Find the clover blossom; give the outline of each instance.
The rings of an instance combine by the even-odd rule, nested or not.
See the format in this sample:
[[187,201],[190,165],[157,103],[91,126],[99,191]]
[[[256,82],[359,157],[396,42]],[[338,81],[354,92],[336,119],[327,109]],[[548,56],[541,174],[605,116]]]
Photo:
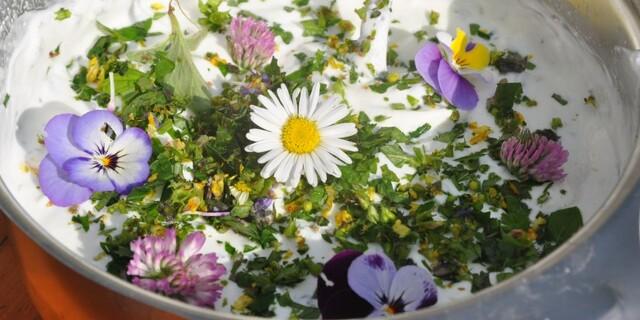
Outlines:
[[230,25],[229,34],[227,38],[229,48],[234,61],[240,68],[244,69],[255,70],[269,61],[275,52],[275,36],[266,23],[249,17],[238,17],[233,19]]
[[510,138],[503,142],[500,153],[501,160],[509,169],[512,173],[522,179],[526,179],[531,178],[538,182],[554,182],[562,180],[566,175],[562,167],[568,161],[569,153],[560,143],[552,140],[542,135],[530,132],[526,130],[518,135]]
[[195,232],[188,235],[178,248],[175,229],[168,229],[163,236],[148,236],[135,240],[130,244],[133,257],[128,264],[127,275],[132,276],[132,283],[147,290],[166,295],[178,296],[187,302],[198,306],[213,307],[215,303],[221,296],[222,287],[219,281],[226,271],[225,267],[217,262],[218,258],[215,253],[202,254],[198,253],[205,243],[205,235],[201,232]]

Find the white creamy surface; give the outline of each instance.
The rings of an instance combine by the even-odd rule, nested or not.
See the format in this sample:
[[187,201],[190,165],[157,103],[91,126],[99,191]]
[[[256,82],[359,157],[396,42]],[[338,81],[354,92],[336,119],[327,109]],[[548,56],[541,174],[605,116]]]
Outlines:
[[[399,22],[391,24],[390,42],[397,45],[401,61],[411,60],[421,45],[412,34],[424,28],[432,37],[438,29],[454,32],[456,27],[467,28],[470,23],[476,23],[496,33],[491,40],[499,49],[510,49],[526,54],[532,54],[537,68],[520,75],[508,75],[509,80],[522,82],[526,95],[538,101],[537,108],[517,107],[532,130],[548,128],[553,117],[560,117],[565,125],[558,132],[571,156],[566,168],[568,178],[552,188],[552,199],[541,207],[534,203],[540,191],[534,192],[532,206],[536,215],[539,210],[547,212],[574,205],[581,208],[586,219],[590,218],[603,203],[618,180],[630,154],[634,136],[622,126],[624,116],[620,101],[607,73],[584,45],[559,21],[554,20],[546,10],[525,0],[504,1],[500,0],[396,0],[391,17]],[[37,188],[37,177],[20,169],[26,165],[36,168],[46,152],[36,141],[48,119],[59,113],[70,112],[80,114],[95,108],[93,104],[75,100],[70,82],[78,67],[87,63],[86,54],[99,35],[95,23],[96,19],[110,27],[123,27],[152,16],[151,3],[168,1],[134,0],[67,0],[20,20],[20,41],[11,60],[4,89],[11,97],[8,108],[0,107],[0,147],[3,157],[0,167],[0,174],[13,194],[35,221],[62,244],[90,263],[103,267],[107,261],[94,259],[101,251],[95,226],[86,234],[70,222],[71,216],[67,209],[47,206],[48,201]],[[418,97],[423,95],[424,89],[421,85],[406,91],[390,91],[383,96],[364,89],[362,82],[348,88],[347,95],[350,105],[373,116],[384,114],[392,117],[381,124],[399,127],[407,132],[428,121],[435,128],[422,138],[428,148],[438,148],[439,144],[428,141],[439,132],[450,129],[448,110],[423,108],[419,111],[394,111],[388,106],[394,102],[405,102],[408,94]],[[277,22],[294,34],[294,41],[287,46],[278,38],[279,49],[276,55],[287,72],[297,69],[297,61],[291,54],[302,51],[312,55],[320,46],[303,37],[299,14],[295,11],[287,14],[282,7],[292,4],[290,0],[251,1],[240,6],[272,22]],[[215,92],[224,76],[203,57],[208,52],[216,52],[230,61],[224,36],[209,34],[194,55],[198,67]],[[490,82],[476,83],[480,96],[480,105],[472,112],[461,112],[462,119],[494,127],[494,137],[498,131],[484,105],[487,98],[493,95],[495,84],[501,77],[496,72]],[[326,262],[332,255],[331,246],[320,237],[321,232],[300,221],[300,228],[310,247],[310,253],[318,262]],[[205,251],[216,251],[229,268],[229,258],[217,240],[228,242],[241,249],[247,240],[230,232],[221,235],[209,227]],[[470,283],[460,283],[439,291],[439,303],[445,304],[470,295]],[[290,293],[297,302],[314,305],[315,278],[310,278]],[[360,6],[360,1],[338,1],[339,11],[356,25],[361,24],[352,9]],[[230,304],[223,308],[221,299],[216,307],[226,311],[241,292],[231,281],[223,293]],[[195,21],[199,15],[196,0],[182,0],[182,7]],[[63,21],[55,21],[53,13],[61,7],[69,8],[73,17]],[[166,18],[154,22],[152,30],[168,34],[171,26]],[[437,10],[441,15],[439,25],[428,27],[427,10]],[[598,109],[584,104],[583,99],[591,93],[598,99]],[[551,98],[552,93],[559,93],[570,102],[563,107]],[[183,28],[194,32],[195,26],[179,15]],[[108,222],[116,227],[124,220],[124,216],[112,216]],[[60,44],[60,56],[50,59],[48,53]],[[283,247],[295,249],[295,242],[282,238]],[[277,310],[278,317],[286,317],[288,310],[281,308]],[[147,46],[165,38],[160,36],[149,40]],[[493,170],[507,176],[505,171],[494,164]],[[311,0],[313,6],[330,2]],[[558,195],[561,188],[568,192],[565,196]],[[415,252],[416,261],[423,259]]]

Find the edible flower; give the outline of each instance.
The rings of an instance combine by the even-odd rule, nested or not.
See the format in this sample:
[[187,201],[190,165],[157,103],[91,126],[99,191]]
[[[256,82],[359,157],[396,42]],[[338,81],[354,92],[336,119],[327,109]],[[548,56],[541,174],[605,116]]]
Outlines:
[[471,110],[477,106],[479,98],[474,86],[465,76],[474,73],[481,73],[490,63],[490,50],[485,46],[478,43],[470,42],[466,33],[458,28],[456,38],[452,39],[448,33],[438,33],[439,44],[429,42],[418,51],[415,60],[417,70],[426,82],[438,93],[455,106],[464,110]]
[[536,133],[532,133],[524,129],[521,133],[506,140],[501,146],[500,156],[502,161],[514,175],[525,180],[531,178],[538,182],[554,182],[562,180],[566,175],[562,167],[568,160],[569,152],[558,142]]
[[309,185],[316,186],[319,178],[324,183],[329,175],[340,177],[341,173],[339,166],[352,163],[351,158],[342,150],[357,151],[355,144],[343,139],[358,133],[354,123],[335,123],[349,115],[348,107],[337,103],[336,96],[320,104],[320,84],[316,83],[309,95],[306,88],[294,91],[292,96],[284,84],[277,91],[277,95],[271,91],[267,91],[270,97],[260,96],[258,98],[264,108],[252,106],[251,120],[261,128],[251,129],[246,138],[254,142],[245,148],[246,152],[267,153],[258,159],[258,163],[265,164],[260,174],[265,179],[273,176],[279,182],[297,186],[303,173]]
[[413,265],[404,266],[397,270],[394,264],[384,253],[376,252],[363,253],[352,250],[346,250],[339,253],[326,263],[318,280],[318,306],[324,319],[337,319],[388,316],[409,311],[413,311],[433,305],[437,302],[437,289],[429,270]]
[[205,242],[205,235],[201,232],[195,232],[187,235],[178,248],[175,229],[167,229],[162,236],[147,236],[136,239],[130,245],[133,256],[128,265],[127,275],[132,276],[132,282],[136,285],[147,290],[166,295],[179,297],[191,304],[207,307],[213,307],[215,303],[221,296],[222,287],[219,282],[221,276],[225,274],[226,268],[217,262],[218,258],[215,253],[202,254],[198,253],[202,248]]
[[232,58],[239,67],[243,69],[255,70],[268,62],[274,54],[276,45],[275,40],[275,36],[269,27],[265,22],[249,17],[236,17],[231,21],[229,32],[227,39]]
[[76,205],[88,200],[94,192],[116,191],[120,194],[128,194],[134,187],[142,185],[148,179],[150,171],[148,163],[152,153],[151,141],[144,130],[137,128],[125,129],[119,118],[109,111],[96,109],[81,116],[70,114],[61,114],[51,119],[45,127],[46,136],[44,141],[48,154],[40,164],[39,175],[39,182],[42,190],[54,205],[65,207]]

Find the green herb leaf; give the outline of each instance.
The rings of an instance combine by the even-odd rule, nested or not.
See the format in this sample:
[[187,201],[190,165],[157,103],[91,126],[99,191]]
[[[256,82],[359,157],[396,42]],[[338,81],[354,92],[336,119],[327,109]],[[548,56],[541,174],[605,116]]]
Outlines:
[[199,9],[204,17],[199,19],[198,22],[202,25],[206,27],[212,32],[221,32],[225,30],[232,19],[231,15],[227,12],[220,11],[219,8],[223,0],[207,0],[204,2],[199,0]]
[[55,20],[61,21],[70,18],[72,15],[71,11],[65,8],[61,8],[55,12]]
[[582,227],[583,223],[582,216],[580,209],[576,207],[569,208],[556,211],[550,214],[547,220],[547,227],[546,229],[551,239],[559,244],[564,242],[567,240]]
[[564,106],[568,104],[568,101],[559,94],[555,93],[552,96],[552,98],[558,102],[560,104]]

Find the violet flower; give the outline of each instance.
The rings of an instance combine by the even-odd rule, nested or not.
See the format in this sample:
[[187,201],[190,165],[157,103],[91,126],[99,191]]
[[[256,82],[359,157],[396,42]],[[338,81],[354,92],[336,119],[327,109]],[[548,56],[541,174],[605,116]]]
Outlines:
[[266,23],[250,17],[235,17],[230,24],[229,34],[227,38],[229,48],[234,61],[240,68],[254,70],[268,62],[272,57],[275,51],[275,36]]
[[256,200],[253,205],[252,210],[255,218],[259,221],[270,225],[273,221],[273,199],[269,197],[264,197],[266,198],[261,198]]
[[569,153],[560,143],[552,140],[544,136],[524,130],[523,132],[516,136],[510,138],[502,143],[500,155],[502,161],[514,175],[524,180],[531,178],[538,182],[554,182],[562,180],[566,175],[562,167],[568,161]]
[[132,277],[132,283],[150,291],[171,296],[177,296],[189,303],[200,306],[213,307],[215,303],[221,296],[222,287],[219,281],[226,271],[225,267],[217,262],[218,256],[214,253],[202,254],[198,253],[204,245],[205,235],[201,232],[195,232],[188,235],[178,248],[176,238],[176,233],[174,229],[168,229],[163,236],[149,236],[135,240],[131,244],[131,249],[133,253],[133,257],[128,266],[127,274]]
[[95,110],[80,116],[69,114],[61,114],[51,119],[45,127],[45,144],[48,154],[40,164],[39,179],[41,189],[54,205],[65,207],[79,204],[89,199],[94,192],[116,191],[121,194],[128,194],[133,188],[142,184],[147,180],[150,171],[148,163],[152,153],[151,141],[143,129],[135,128],[125,129],[119,118],[109,111]]
[[382,253],[373,252],[364,254],[351,250],[347,250],[336,255],[323,267],[323,272],[318,280],[318,304],[323,318],[339,318],[376,317],[387,316],[420,309],[433,305],[437,302],[437,289],[430,273],[426,269],[411,265],[397,269],[392,261]]
[[465,32],[458,28],[456,38],[452,39],[450,35],[443,33],[438,34],[439,44],[429,42],[420,49],[415,58],[415,62],[417,70],[426,82],[439,94],[459,109],[470,110],[477,106],[479,98],[474,86],[465,76],[470,73],[480,72],[488,66],[490,61],[490,52],[488,48],[481,44],[470,42]]

